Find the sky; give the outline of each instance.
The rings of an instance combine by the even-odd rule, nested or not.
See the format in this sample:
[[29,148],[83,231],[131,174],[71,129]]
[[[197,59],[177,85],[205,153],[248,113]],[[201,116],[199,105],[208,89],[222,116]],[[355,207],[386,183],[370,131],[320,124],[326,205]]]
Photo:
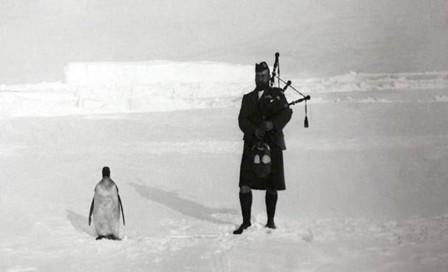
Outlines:
[[171,0],[133,1],[103,0],[76,1],[72,0],[1,0],[0,8],[0,84],[33,83],[64,80],[64,67],[70,62],[120,62],[157,60],[190,61],[208,60],[238,64],[251,64],[262,61],[273,62],[275,52],[280,52],[282,71],[295,77],[328,76],[342,74],[349,71],[381,73],[435,71],[448,71],[448,2],[444,0],[423,1],[419,0],[372,1],[362,0],[322,1],[301,0],[267,1],[261,0],[235,1],[201,0],[177,1]]

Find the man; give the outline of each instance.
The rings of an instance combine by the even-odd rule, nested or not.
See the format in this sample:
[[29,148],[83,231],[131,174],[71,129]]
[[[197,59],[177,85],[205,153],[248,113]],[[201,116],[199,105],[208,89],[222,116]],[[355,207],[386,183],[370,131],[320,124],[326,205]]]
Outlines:
[[274,221],[276,205],[278,197],[277,191],[286,189],[285,184],[283,166],[283,156],[282,151],[286,149],[282,130],[291,118],[292,112],[281,89],[270,87],[270,73],[269,68],[265,61],[255,65],[255,80],[256,86],[255,90],[243,96],[242,103],[238,119],[240,128],[244,134],[244,147],[240,170],[240,176],[239,185],[240,189],[239,196],[241,206],[243,221],[240,227],[233,232],[235,234],[240,234],[246,229],[251,226],[252,189],[261,190],[266,190],[265,198],[267,215],[267,222],[266,227],[273,229],[277,228]]

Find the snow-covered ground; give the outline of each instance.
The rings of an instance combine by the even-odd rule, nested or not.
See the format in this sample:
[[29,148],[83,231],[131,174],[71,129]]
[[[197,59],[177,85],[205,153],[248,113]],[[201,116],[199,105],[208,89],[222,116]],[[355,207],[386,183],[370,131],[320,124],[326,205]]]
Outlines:
[[[284,152],[287,190],[280,193],[276,218],[278,229],[270,232],[263,227],[266,219],[263,192],[254,192],[253,226],[240,237],[230,233],[241,221],[238,197],[238,177],[242,146],[242,134],[238,127],[237,117],[242,94],[251,90],[253,83],[250,77],[247,82],[217,79],[211,82],[172,80],[129,85],[99,86],[63,83],[49,83],[34,85],[0,86],[0,189],[0,271],[413,271],[446,271],[448,264],[448,117],[447,72],[396,74],[348,74],[336,77],[293,80],[294,85],[312,96],[308,109],[310,128],[303,128],[303,105],[295,105],[293,119],[285,130],[288,151]],[[95,241],[92,229],[86,224],[94,187],[101,177],[101,167],[109,166],[122,196],[127,225],[121,229],[122,241]],[[289,100],[300,98],[288,90]],[[199,69],[196,63],[188,63],[191,69]],[[215,64],[230,70],[237,67]]]
[[[49,0],[41,1],[1,0],[0,9],[0,174],[0,271],[370,271],[448,271],[448,78],[448,6],[446,0],[411,0],[271,1],[249,0],[243,1],[175,0],[130,1],[104,0],[74,1]],[[253,89],[253,64],[265,60],[271,65],[276,51],[280,52],[281,75],[301,91],[312,96],[308,110],[310,128],[303,128],[304,109],[302,105],[295,105],[293,119],[285,130],[288,151],[284,152],[287,190],[280,193],[276,219],[278,229],[270,232],[263,227],[266,219],[263,192],[254,192],[252,227],[239,237],[230,234],[241,221],[237,185],[243,142],[236,120],[242,95]],[[127,225],[121,229],[122,241],[97,240],[87,221],[94,187],[101,177],[101,168],[106,165],[110,167],[123,201]],[[289,89],[286,94],[290,101],[301,98]]]
[[[65,82],[47,82],[35,84],[0,85],[0,118],[23,116],[51,116],[116,113],[150,112],[227,107],[238,107],[243,94],[253,90],[253,66],[214,62],[190,62],[152,61],[150,62],[132,62],[114,63],[110,62],[88,63],[70,63],[65,68],[66,78]],[[386,74],[372,74],[351,72],[332,77],[292,79],[293,86],[301,91],[313,96],[313,104],[341,102],[363,103],[368,102],[440,102],[447,101],[448,72],[421,72]],[[285,93],[291,102],[302,97],[290,89]]]

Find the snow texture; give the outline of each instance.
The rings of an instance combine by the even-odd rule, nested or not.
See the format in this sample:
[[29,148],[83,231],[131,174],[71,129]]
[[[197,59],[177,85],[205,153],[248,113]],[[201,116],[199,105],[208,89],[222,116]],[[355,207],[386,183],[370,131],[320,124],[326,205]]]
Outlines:
[[[194,78],[191,82],[176,78],[176,74],[162,82],[143,82],[107,85],[101,84],[45,83],[34,85],[1,86],[0,98],[2,102],[0,125],[0,166],[2,170],[0,208],[1,271],[333,271],[445,271],[448,266],[448,183],[448,127],[446,120],[448,105],[444,99],[447,89],[446,72],[411,74],[349,74],[338,77],[302,80],[297,83],[312,95],[309,107],[310,129],[303,128],[303,107],[295,105],[293,119],[285,130],[288,149],[285,153],[286,192],[280,192],[276,220],[279,229],[271,231],[264,228],[266,218],[263,192],[254,192],[252,226],[241,237],[230,234],[241,221],[238,198],[238,174],[242,148],[242,134],[237,125],[237,117],[242,94],[251,90],[253,82],[202,82]],[[87,225],[89,207],[95,185],[101,177],[101,168],[106,165],[110,167],[123,201],[127,224],[120,231],[123,241],[95,240],[93,229]],[[174,71],[188,68],[193,76],[206,72],[208,64],[231,70],[242,68],[224,64],[172,63]],[[120,63],[109,63],[107,69],[119,72]],[[78,76],[90,64],[77,65]],[[288,96],[300,98],[288,89]],[[145,69],[160,69],[149,65]]]
[[[448,67],[448,4],[446,0],[361,0],[317,1],[313,0],[181,1],[167,0],[137,1],[1,0],[0,6],[0,172],[0,271],[12,272],[35,271],[355,271],[395,272],[448,271]],[[287,190],[280,193],[276,216],[277,230],[265,229],[266,216],[263,191],[254,192],[251,227],[240,236],[230,234],[241,222],[238,194],[238,177],[243,144],[237,118],[242,95],[254,89],[253,64],[265,60],[271,65],[277,50],[280,54],[281,76],[302,92],[311,96],[308,106],[309,129],[303,127],[304,112],[302,103],[294,106],[292,120],[284,131],[287,148],[284,155]],[[94,187],[101,178],[101,168],[106,165],[111,168],[111,178],[118,184],[127,222],[120,230],[121,241],[97,240],[88,218]],[[289,88],[286,93],[289,102],[301,98]]]

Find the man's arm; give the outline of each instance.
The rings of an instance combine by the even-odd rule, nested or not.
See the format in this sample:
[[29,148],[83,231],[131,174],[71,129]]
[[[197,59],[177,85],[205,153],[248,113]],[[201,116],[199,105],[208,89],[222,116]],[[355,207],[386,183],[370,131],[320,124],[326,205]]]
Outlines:
[[292,115],[292,111],[290,108],[286,108],[288,109],[285,109],[279,114],[272,118],[270,121],[272,121],[275,130],[282,130],[287,124],[291,119]]
[[278,114],[269,119],[269,121],[272,121],[274,129],[278,130],[282,130],[291,119],[292,115],[292,111],[288,105],[288,103],[284,95],[282,93],[280,96],[280,101],[281,105],[286,105],[286,108],[285,108]]
[[249,107],[247,103],[248,96],[246,95],[244,96],[243,97],[242,102],[238,118],[239,124],[239,126],[243,133],[250,136],[254,135],[255,130],[258,126],[252,122],[250,118],[248,107]]

